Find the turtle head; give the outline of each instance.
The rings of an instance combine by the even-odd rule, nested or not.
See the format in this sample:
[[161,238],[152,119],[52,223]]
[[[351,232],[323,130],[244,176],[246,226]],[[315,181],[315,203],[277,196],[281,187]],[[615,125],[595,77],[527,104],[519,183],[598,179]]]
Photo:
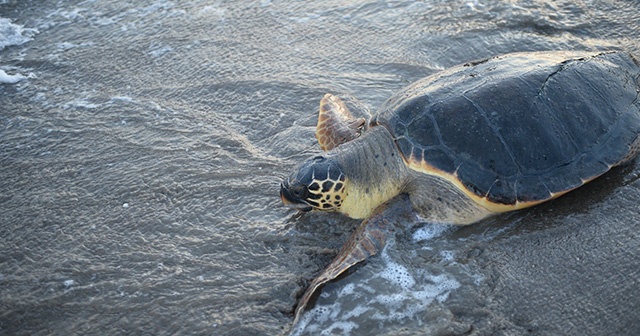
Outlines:
[[337,161],[333,159],[322,156],[317,156],[310,159],[298,166],[292,174],[282,182],[280,194],[282,200],[285,205],[304,211],[318,210],[323,211],[339,211],[345,196],[345,181],[346,177]]

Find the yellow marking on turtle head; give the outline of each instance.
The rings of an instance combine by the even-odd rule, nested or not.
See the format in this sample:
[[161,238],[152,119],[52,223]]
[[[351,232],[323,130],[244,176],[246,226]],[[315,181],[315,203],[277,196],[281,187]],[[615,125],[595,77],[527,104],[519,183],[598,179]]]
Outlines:
[[312,206],[315,210],[326,211],[339,211],[346,197],[345,188],[345,177],[341,174],[339,178],[336,180],[329,178],[323,180],[313,179],[308,187],[309,194],[306,200],[306,203]]

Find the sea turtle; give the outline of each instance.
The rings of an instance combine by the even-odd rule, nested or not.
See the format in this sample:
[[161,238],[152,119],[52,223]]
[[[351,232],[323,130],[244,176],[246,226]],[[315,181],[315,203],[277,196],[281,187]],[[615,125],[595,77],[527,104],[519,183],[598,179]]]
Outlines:
[[616,166],[631,161],[640,150],[640,69],[638,60],[626,52],[572,52],[556,51],[507,54],[454,67],[418,81],[388,99],[368,122],[353,117],[339,97],[328,94],[321,100],[316,136],[324,153],[300,164],[281,184],[280,197],[285,204],[303,211],[337,211],[353,218],[365,218],[331,264],[312,282],[296,308],[296,319],[305,308],[312,295],[324,284],[383,248],[390,222],[399,216],[417,216],[420,220],[434,223],[471,224],[491,215],[532,206],[560,196],[594,179]]

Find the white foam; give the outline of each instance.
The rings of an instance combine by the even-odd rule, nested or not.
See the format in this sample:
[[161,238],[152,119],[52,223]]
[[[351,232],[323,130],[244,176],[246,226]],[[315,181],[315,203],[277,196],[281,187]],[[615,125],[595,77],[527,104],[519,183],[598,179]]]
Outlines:
[[68,42],[63,42],[57,44],[58,49],[61,50],[65,51],[71,49],[72,49],[78,46],[79,45]]
[[17,73],[15,75],[11,75],[7,74],[4,70],[0,69],[0,84],[4,83],[5,84],[14,84],[22,80],[29,78],[35,78],[35,75],[31,74],[29,76],[25,76],[21,74]]
[[174,9],[176,5],[173,2],[160,0],[146,7],[142,8],[141,13],[137,14],[141,17],[145,17],[157,12],[169,12]]
[[369,308],[363,305],[359,305],[361,306],[357,306],[350,310],[346,312],[345,311],[344,319],[348,319],[353,317],[357,317],[369,311]]
[[[330,305],[318,305],[304,314],[298,324],[294,326],[294,328],[291,332],[292,336],[299,335],[303,332],[307,332],[307,334],[316,334],[321,331],[320,326],[326,323],[329,318],[329,314],[333,311],[340,311],[340,304],[334,303]],[[315,323],[310,323],[313,321]]]
[[111,25],[116,23],[119,21],[115,18],[111,17],[98,17],[94,19],[93,23],[103,26]]
[[407,268],[391,260],[387,253],[383,253],[381,256],[386,263],[386,268],[379,274],[382,278],[386,279],[394,285],[398,286],[404,290],[409,290],[417,283]]
[[[346,335],[350,334],[353,330],[357,329],[359,325],[352,321],[349,321],[337,315],[342,311],[340,303],[333,303],[333,304],[322,306],[317,306],[305,314],[300,321],[291,332],[292,336],[303,334],[301,333],[316,335],[329,335],[342,334]],[[343,331],[340,333],[337,331]]]
[[209,16],[212,15],[216,16],[220,19],[224,19],[227,13],[226,9],[211,5],[208,5],[201,8],[198,13],[200,15],[205,15]]
[[400,265],[391,259],[385,249],[381,255],[383,260],[387,263],[385,266],[385,271],[381,272],[381,277],[385,277],[384,273],[389,271],[396,275],[396,287],[393,294],[384,294],[374,297],[373,301],[383,304],[387,313],[386,314],[381,311],[376,312],[372,317],[383,321],[390,320],[412,319],[418,314],[425,311],[430,304],[435,300],[442,302],[447,298],[450,292],[460,287],[460,283],[452,276],[445,273],[437,275],[429,274],[423,271],[411,271],[406,267]]
[[173,48],[169,46],[152,45],[149,50],[149,54],[154,57],[159,57],[164,55],[174,50],[173,49]]
[[[421,269],[413,269],[401,259],[396,259],[389,251],[395,246],[391,241],[378,256],[382,262],[382,269],[370,275],[370,278],[361,279],[355,282],[350,282],[329,292],[322,292],[321,298],[312,309],[302,316],[300,321],[293,331],[291,335],[310,334],[316,335],[331,334],[346,334],[357,333],[361,319],[374,320],[383,328],[386,323],[408,321],[423,323],[424,313],[432,304],[443,303],[453,291],[461,287],[461,283],[451,274],[445,270],[436,267],[437,271]],[[453,252],[445,251],[443,256],[455,263]]]
[[480,286],[485,279],[485,277],[481,274],[475,274],[472,276],[473,280],[473,281],[476,286]]
[[445,274],[440,274],[442,275],[432,276],[427,277],[433,282],[435,287],[434,290],[435,296],[434,296],[437,301],[441,303],[445,301],[453,290],[460,288],[461,284],[457,280],[450,276]]
[[479,8],[485,7],[485,5],[481,3],[477,0],[473,0],[475,1],[467,1],[465,4],[468,8],[472,10],[476,10]]
[[441,255],[444,261],[454,261],[455,257],[455,253],[453,251],[443,250],[444,251],[440,251],[440,255]]
[[[47,95],[43,92],[37,92],[33,97],[29,98],[29,100],[35,103],[39,103],[44,107],[49,107],[50,105],[49,101],[47,99]],[[47,133],[51,133],[52,131],[51,129],[47,129]]]
[[15,24],[9,19],[4,18],[0,18],[0,51],[9,46],[20,45],[25,43],[33,39],[33,36],[37,34],[38,30],[30,28],[25,28],[21,25]]
[[89,47],[94,45],[94,43],[92,42],[85,42],[78,44],[67,42],[62,42],[57,44],[57,46],[58,50],[65,51],[75,48],[82,47]]
[[349,283],[342,288],[339,293],[339,296],[344,296],[352,294],[354,294],[354,289],[355,285],[353,283]]
[[128,96],[114,96],[109,100],[114,101],[119,101],[129,103],[133,103],[134,101],[134,99]]
[[100,106],[101,105],[88,102],[86,100],[80,99],[75,99],[77,100],[70,101],[64,104],[62,108],[67,109],[74,107],[90,109],[94,109],[100,107]]
[[422,227],[417,230],[413,233],[412,238],[414,242],[419,242],[433,239],[440,236],[444,233],[451,229],[452,227],[451,225],[437,224],[433,224],[427,223]]
[[343,336],[344,335],[348,335],[352,333],[351,332],[359,326],[356,323],[352,322],[336,321],[338,322],[333,322],[329,327],[321,331],[320,335],[335,335],[337,330],[342,331]]

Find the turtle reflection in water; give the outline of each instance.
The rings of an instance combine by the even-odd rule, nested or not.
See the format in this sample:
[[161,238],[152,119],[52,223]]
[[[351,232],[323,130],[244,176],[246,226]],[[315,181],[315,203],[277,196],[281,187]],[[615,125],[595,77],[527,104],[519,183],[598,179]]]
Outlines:
[[633,159],[640,150],[640,70],[638,60],[623,52],[541,52],[509,54],[458,66],[418,81],[388,99],[370,121],[354,118],[340,99],[328,93],[321,101],[316,137],[325,153],[302,163],[281,185],[281,198],[286,205],[302,210],[338,211],[350,217],[364,219],[334,260],[309,286],[296,308],[296,320],[305,309],[311,297],[323,284],[334,279],[352,266],[381,250],[392,221],[402,217],[411,220],[466,225],[495,214],[529,207],[560,196]]

